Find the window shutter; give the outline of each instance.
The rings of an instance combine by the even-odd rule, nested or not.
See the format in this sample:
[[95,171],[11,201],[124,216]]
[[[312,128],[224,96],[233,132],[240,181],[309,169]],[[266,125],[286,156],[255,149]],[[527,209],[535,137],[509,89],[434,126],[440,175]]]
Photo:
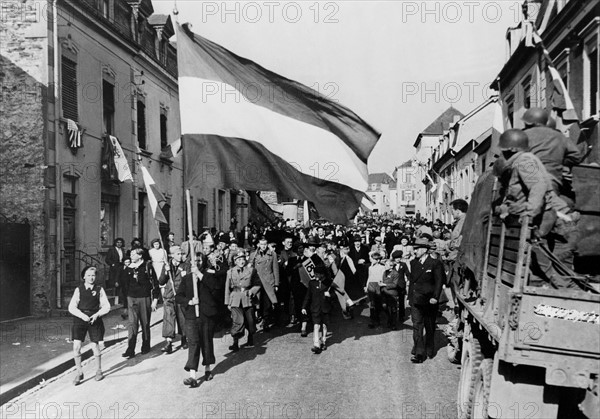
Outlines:
[[77,72],[76,70],[77,66],[75,62],[64,57],[62,57],[62,109],[63,117],[78,122],[78,108],[77,85]]

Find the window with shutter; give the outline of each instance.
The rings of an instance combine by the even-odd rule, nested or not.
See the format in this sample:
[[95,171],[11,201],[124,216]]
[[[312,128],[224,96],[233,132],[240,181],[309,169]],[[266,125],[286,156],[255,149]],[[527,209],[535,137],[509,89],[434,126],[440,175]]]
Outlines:
[[78,123],[78,108],[77,85],[77,66],[75,62],[65,57],[62,57],[61,65],[62,73],[62,114],[63,118],[70,119]]

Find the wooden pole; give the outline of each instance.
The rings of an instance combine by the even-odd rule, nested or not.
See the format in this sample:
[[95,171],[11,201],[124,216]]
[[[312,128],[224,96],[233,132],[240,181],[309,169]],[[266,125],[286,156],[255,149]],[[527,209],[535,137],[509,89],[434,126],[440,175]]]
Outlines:
[[[168,266],[169,260],[168,255],[169,253],[165,247],[164,244],[162,237],[160,233],[159,222],[155,219],[154,218],[155,223],[158,233],[158,238],[161,245],[161,247],[166,254],[167,256],[165,262]],[[169,266],[169,269],[167,272],[169,277],[169,281],[172,287],[174,295],[176,292],[173,279],[171,271]],[[156,273],[157,277],[157,281],[158,279],[159,273]]]
[[[186,189],[186,198],[187,214],[188,230],[189,250],[189,254],[191,259],[192,267],[195,262],[196,256],[194,245],[193,234],[192,212],[191,203],[190,189]],[[193,282],[194,298],[198,300],[198,284],[193,276]],[[196,317],[199,317],[199,305],[195,305],[195,311]]]

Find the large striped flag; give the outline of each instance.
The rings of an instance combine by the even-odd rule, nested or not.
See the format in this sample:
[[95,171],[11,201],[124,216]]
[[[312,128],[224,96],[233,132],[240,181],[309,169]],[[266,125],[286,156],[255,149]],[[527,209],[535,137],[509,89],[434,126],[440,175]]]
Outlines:
[[148,171],[144,166],[140,164],[141,169],[149,203],[152,211],[153,218],[157,221],[167,224],[167,221],[159,205],[162,202],[166,202],[166,199],[156,186],[155,182]]
[[335,223],[348,223],[356,214],[368,185],[367,160],[379,138],[380,134],[348,108],[299,83],[276,74],[245,58],[241,57],[214,43],[193,33],[184,25],[178,27],[178,63],[182,137],[186,186],[203,185],[208,187],[274,191],[291,198],[308,200],[314,204],[321,216]]

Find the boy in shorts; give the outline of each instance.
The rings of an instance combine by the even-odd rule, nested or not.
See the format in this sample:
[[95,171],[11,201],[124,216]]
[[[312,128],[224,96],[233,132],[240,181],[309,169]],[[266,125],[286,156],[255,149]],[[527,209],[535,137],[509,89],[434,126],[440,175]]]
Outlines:
[[[314,270],[314,278],[309,282],[307,291],[302,310],[302,314],[306,316],[309,309],[310,311],[314,327],[312,352],[318,354],[327,349],[326,342],[327,328],[329,324],[329,318],[332,306],[331,301],[330,288],[333,282],[324,265],[317,265]],[[322,331],[322,337],[320,337],[320,331]]]
[[81,349],[82,343],[89,331],[90,340],[93,344],[93,351],[96,362],[97,368],[95,379],[99,381],[104,378],[101,367],[100,343],[104,338],[104,325],[101,317],[110,311],[110,305],[104,289],[99,285],[95,285],[96,275],[96,268],[92,266],[87,266],[82,270],[81,277],[85,282],[75,289],[68,310],[74,317],[74,322],[72,328],[72,333],[74,360],[76,365],[77,374],[73,382],[76,385],[80,384],[83,379],[83,374],[81,364]]

